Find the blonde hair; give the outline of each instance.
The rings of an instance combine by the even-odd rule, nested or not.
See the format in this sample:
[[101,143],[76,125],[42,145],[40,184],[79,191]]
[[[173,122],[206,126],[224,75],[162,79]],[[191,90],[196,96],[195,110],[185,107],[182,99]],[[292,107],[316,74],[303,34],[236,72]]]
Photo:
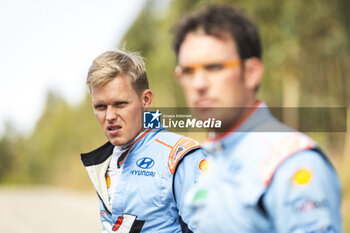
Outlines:
[[92,88],[99,88],[103,86],[110,81],[117,77],[125,75],[130,79],[130,83],[138,94],[141,94],[141,92],[149,88],[148,80],[144,63],[143,59],[138,53],[132,52],[127,52],[119,50],[109,51],[105,52],[100,55],[95,59],[90,67],[86,80],[86,84],[91,92]]

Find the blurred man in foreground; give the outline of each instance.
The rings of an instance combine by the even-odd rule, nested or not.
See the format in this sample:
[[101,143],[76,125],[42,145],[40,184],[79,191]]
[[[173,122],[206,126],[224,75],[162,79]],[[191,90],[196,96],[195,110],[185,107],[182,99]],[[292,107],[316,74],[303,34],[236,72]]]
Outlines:
[[[196,113],[198,118],[214,117],[222,120],[223,132],[212,132],[204,147],[211,155],[208,172],[189,197],[189,204],[193,210],[193,219],[198,228],[198,232],[236,232],[240,233],[285,232],[342,232],[340,212],[341,193],[339,180],[333,167],[314,141],[306,135],[291,129],[276,120],[270,113],[265,103],[257,99],[257,91],[263,75],[263,64],[261,58],[260,38],[256,27],[241,11],[225,5],[211,5],[200,12],[185,16],[173,27],[174,39],[174,47],[178,63],[175,74],[183,88],[189,107],[205,109]],[[222,111],[214,108],[227,108]]]
[[[103,232],[182,232],[189,232],[191,228],[190,223],[191,217],[184,207],[184,194],[192,187],[200,173],[199,165],[205,158],[203,152],[195,140],[168,132],[164,128],[143,130],[143,114],[152,103],[153,94],[148,85],[148,80],[142,58],[136,54],[119,51],[110,51],[102,54],[95,59],[88,73],[87,82],[91,95],[94,113],[108,141],[105,145],[89,153],[82,154],[81,158],[100,199],[100,213]],[[160,117],[155,114],[155,118]]]

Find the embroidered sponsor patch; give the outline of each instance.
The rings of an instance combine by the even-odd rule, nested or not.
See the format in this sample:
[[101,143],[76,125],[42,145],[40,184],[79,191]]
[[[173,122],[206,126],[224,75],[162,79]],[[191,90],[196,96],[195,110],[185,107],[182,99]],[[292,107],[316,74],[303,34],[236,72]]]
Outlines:
[[324,223],[311,222],[309,223],[299,224],[292,226],[291,230],[288,232],[295,233],[303,232],[310,233],[335,233],[337,232],[334,226],[330,224]]
[[281,163],[289,157],[297,153],[298,152],[316,147],[316,144],[310,139],[302,134],[298,133],[294,133],[289,136],[285,138],[277,145],[272,147],[270,153],[264,163],[262,167],[262,174],[263,180],[266,186],[268,186],[274,174]]
[[102,210],[101,212],[100,210],[100,216],[104,216],[107,215],[106,211]]
[[208,194],[208,190],[203,188],[204,189],[199,189],[195,194],[195,196],[194,196],[192,201],[193,203],[201,200],[206,199],[206,198]]
[[111,184],[110,180],[110,176],[108,175],[106,176],[106,180],[107,188],[111,187],[110,186],[110,182]]
[[312,173],[310,169],[306,168],[300,168],[302,169],[298,169],[294,174],[292,179],[294,184],[297,186],[303,186],[309,184],[312,179],[313,174]]
[[115,224],[112,229],[113,232],[127,233],[130,232],[141,232],[142,229],[145,222],[144,220],[137,220],[138,216],[124,213],[122,216],[119,216]]
[[329,201],[326,199],[315,199],[310,197],[304,196],[302,196],[290,201],[287,201],[284,205],[288,208],[290,208],[293,212],[298,214],[303,213],[309,213],[316,210],[324,209],[329,208]]
[[171,173],[174,174],[175,169],[180,159],[189,151],[200,146],[200,144],[196,141],[190,138],[184,137],[183,137],[176,143],[170,153],[168,161],[168,166]]
[[203,173],[207,173],[209,164],[208,165],[208,161],[205,159],[203,159],[199,164],[199,168]]
[[137,160],[136,164],[139,168],[144,169],[149,169],[153,167],[155,163],[153,159],[148,157],[144,157],[142,158],[138,160]]
[[139,176],[146,176],[155,177],[156,173],[157,172],[152,171],[138,170],[133,170],[129,173],[132,175]]

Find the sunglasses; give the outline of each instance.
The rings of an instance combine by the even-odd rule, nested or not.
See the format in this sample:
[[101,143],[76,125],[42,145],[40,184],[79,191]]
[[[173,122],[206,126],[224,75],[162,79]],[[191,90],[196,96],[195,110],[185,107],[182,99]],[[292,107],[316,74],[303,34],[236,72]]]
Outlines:
[[185,77],[192,76],[196,71],[201,69],[209,73],[220,71],[227,68],[231,68],[239,66],[243,63],[242,62],[239,58],[238,60],[232,60],[220,63],[200,64],[193,65],[189,66],[179,66],[181,65],[176,66],[175,71],[175,76],[179,78]]

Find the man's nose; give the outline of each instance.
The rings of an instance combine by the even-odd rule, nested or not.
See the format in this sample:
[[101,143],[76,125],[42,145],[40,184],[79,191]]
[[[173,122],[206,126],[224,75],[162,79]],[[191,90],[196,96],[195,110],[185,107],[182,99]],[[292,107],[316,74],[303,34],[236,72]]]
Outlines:
[[205,70],[201,69],[199,69],[194,72],[193,77],[192,84],[195,89],[199,91],[204,91],[208,89],[209,85],[208,74],[206,74]]
[[115,120],[117,118],[117,114],[116,109],[115,109],[112,107],[107,107],[106,114],[106,120],[111,121]]

